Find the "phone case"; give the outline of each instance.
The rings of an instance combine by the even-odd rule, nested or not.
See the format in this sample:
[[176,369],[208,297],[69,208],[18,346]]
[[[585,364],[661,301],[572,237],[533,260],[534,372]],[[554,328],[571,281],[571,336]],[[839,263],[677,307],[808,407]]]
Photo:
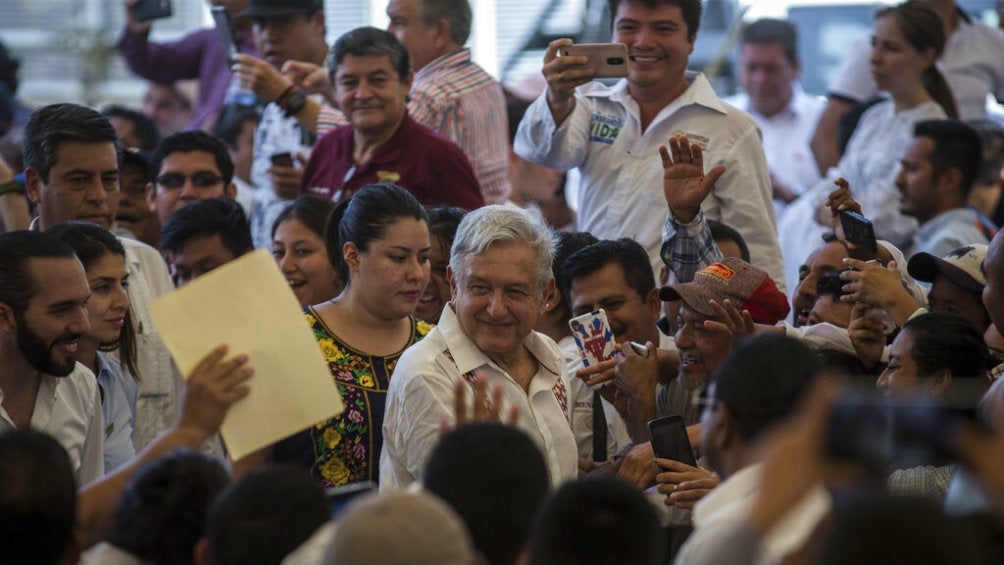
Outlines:
[[569,321],[573,337],[582,357],[584,366],[589,367],[612,357],[615,351],[614,344],[614,337],[603,308],[574,318]]
[[237,46],[236,37],[232,27],[229,14],[224,6],[213,6],[211,11],[221,44],[227,56],[228,60],[232,60],[233,56],[240,52]]
[[596,69],[595,78],[609,78],[626,77],[628,73],[628,53],[626,45],[617,43],[609,44],[575,44],[561,49],[562,56],[584,56],[588,58],[587,66]]
[[173,13],[171,0],[142,0],[134,7],[134,13],[137,20],[141,22],[170,17]]
[[847,241],[874,254],[878,252],[876,239],[872,222],[863,216],[854,212],[848,211],[841,211],[840,216],[841,226]]
[[678,415],[672,415],[648,421],[648,427],[654,453],[659,458],[674,460],[696,467],[697,465],[682,417]]

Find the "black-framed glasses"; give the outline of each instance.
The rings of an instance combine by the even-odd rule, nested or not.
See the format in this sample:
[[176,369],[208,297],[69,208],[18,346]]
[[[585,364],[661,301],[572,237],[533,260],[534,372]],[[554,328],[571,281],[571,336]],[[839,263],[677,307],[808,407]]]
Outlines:
[[189,178],[194,186],[200,188],[207,188],[218,184],[223,181],[223,177],[215,173],[207,171],[200,171],[189,176],[179,173],[166,173],[159,176],[155,179],[157,184],[166,188],[174,189],[181,188]]

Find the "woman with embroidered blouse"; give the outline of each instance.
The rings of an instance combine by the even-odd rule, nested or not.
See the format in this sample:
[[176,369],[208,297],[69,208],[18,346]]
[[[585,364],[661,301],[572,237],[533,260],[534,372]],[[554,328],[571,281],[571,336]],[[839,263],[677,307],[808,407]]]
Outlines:
[[235,462],[234,470],[237,477],[268,461],[302,465],[329,487],[364,481],[378,482],[379,459],[383,441],[382,430],[386,393],[393,370],[402,352],[427,334],[431,327],[412,316],[429,278],[430,239],[426,211],[409,192],[395,185],[377,184],[363,188],[333,211],[324,237],[330,260],[345,283],[345,289],[332,300],[305,307],[305,313],[346,406],[343,412]]

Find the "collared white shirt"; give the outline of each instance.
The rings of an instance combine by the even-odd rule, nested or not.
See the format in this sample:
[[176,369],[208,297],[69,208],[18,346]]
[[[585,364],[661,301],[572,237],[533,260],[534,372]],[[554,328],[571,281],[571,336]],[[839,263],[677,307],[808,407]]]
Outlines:
[[962,207],[946,211],[932,218],[920,226],[912,248],[905,253],[907,258],[919,252],[926,252],[936,257],[943,257],[952,251],[961,247],[974,244],[989,244],[987,238],[979,227],[980,221],[973,209],[966,207]]
[[[42,374],[30,422],[31,429],[48,434],[57,440],[67,453],[79,487],[104,476],[103,453],[103,424],[100,395],[96,378],[91,371],[78,362],[68,377],[56,377]],[[0,432],[17,429],[14,422],[2,405],[3,393],[0,389]]]
[[705,170],[721,164],[727,169],[701,206],[708,218],[718,220],[739,231],[747,241],[753,264],[765,270],[781,286],[784,280],[768,169],[757,125],[749,115],[720,101],[703,74],[687,72],[688,89],[660,111],[645,131],[641,131],[640,108],[628,91],[626,79],[609,88],[596,81],[578,88],[574,111],[557,128],[547,104],[545,92],[528,109],[520,125],[515,142],[515,151],[527,160],[558,170],[581,169],[578,230],[589,232],[602,239],[633,238],[646,249],[656,273],[662,264],[659,254],[662,230],[668,211],[662,189],[663,169],[657,149],[673,135],[686,134],[691,141],[705,148]]
[[423,340],[413,345],[402,354],[390,381],[383,427],[384,445],[380,460],[380,489],[404,488],[421,479],[428,459],[441,436],[441,421],[453,422],[455,417],[453,406],[456,380],[462,377],[470,381],[479,373],[487,374],[490,385],[499,384],[503,387],[503,406],[500,413],[507,414],[512,406],[519,406],[519,420],[515,425],[526,433],[542,451],[553,486],[576,478],[578,466],[577,451],[569,417],[568,375],[561,353],[553,340],[533,331],[522,342],[540,364],[527,392],[489,358],[464,333],[451,306],[447,305],[438,324]]

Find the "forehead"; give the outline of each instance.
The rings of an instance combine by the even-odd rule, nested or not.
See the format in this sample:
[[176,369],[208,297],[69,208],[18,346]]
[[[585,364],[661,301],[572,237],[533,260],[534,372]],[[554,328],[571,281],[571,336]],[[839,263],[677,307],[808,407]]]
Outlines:
[[107,252],[92,261],[87,269],[86,274],[90,279],[106,276],[113,276],[120,278],[126,274],[125,260],[124,256],[113,252]]
[[933,140],[925,136],[913,137],[904,152],[905,159],[915,162],[924,162],[928,161],[930,156],[934,150],[934,144]]
[[875,19],[874,32],[874,37],[898,41],[902,41],[903,37],[895,17],[891,13]]
[[957,304],[969,302],[982,304],[981,292],[967,290],[951,281],[948,277],[939,272],[935,276],[930,289],[929,296],[935,299],[936,303],[946,303],[951,302]]
[[653,23],[663,21],[670,21],[683,24],[683,15],[680,6],[675,4],[661,4],[651,7],[642,2],[629,0],[622,0],[618,5],[614,19],[614,23],[624,20],[629,20],[644,23]]
[[700,313],[689,307],[685,301],[683,301],[679,310],[679,316],[688,322],[695,324],[710,320],[711,321],[720,321],[719,316],[708,316]]
[[387,12],[397,15],[417,15],[420,7],[420,0],[391,0],[388,4]]
[[221,234],[215,233],[195,236],[188,240],[173,256],[173,264],[183,266],[190,266],[206,259],[219,259],[227,261],[234,259],[233,254],[224,246]]
[[[572,280],[570,284],[570,292],[572,300],[577,300],[587,294],[598,294],[627,293],[636,294],[628,284],[622,267],[619,263],[613,262],[605,265],[599,269],[587,274],[579,276]],[[596,296],[590,296],[586,298],[596,298]]]
[[56,158],[53,164],[53,169],[70,170],[82,170],[98,172],[118,169],[117,155],[114,143],[110,142],[97,142],[63,141],[58,143],[56,150]]
[[783,44],[779,42],[767,42],[759,43],[744,43],[741,47],[741,56],[743,60],[752,60],[770,62],[778,64],[782,64],[787,61],[787,58]]
[[500,242],[491,244],[483,253],[469,255],[463,263],[463,273],[468,278],[478,278],[502,285],[535,285],[539,282],[538,275],[536,251],[529,244],[514,242]]
[[89,294],[89,288],[83,267],[76,258],[44,258],[36,257],[28,260],[27,267],[36,291],[30,303],[41,302],[42,306],[66,300],[85,300]]
[[819,270],[817,269],[838,270],[843,267],[843,259],[849,256],[845,248],[839,241],[829,242],[818,248],[808,257],[806,264],[810,269]]
[[336,77],[348,75],[356,76],[372,74],[382,71],[397,76],[397,72],[392,63],[389,55],[368,55],[358,56],[349,54],[345,56],[336,68]]
[[202,171],[210,171],[220,174],[214,155],[208,151],[200,150],[192,151],[179,151],[173,152],[164,157],[161,166],[160,173],[169,172]]

